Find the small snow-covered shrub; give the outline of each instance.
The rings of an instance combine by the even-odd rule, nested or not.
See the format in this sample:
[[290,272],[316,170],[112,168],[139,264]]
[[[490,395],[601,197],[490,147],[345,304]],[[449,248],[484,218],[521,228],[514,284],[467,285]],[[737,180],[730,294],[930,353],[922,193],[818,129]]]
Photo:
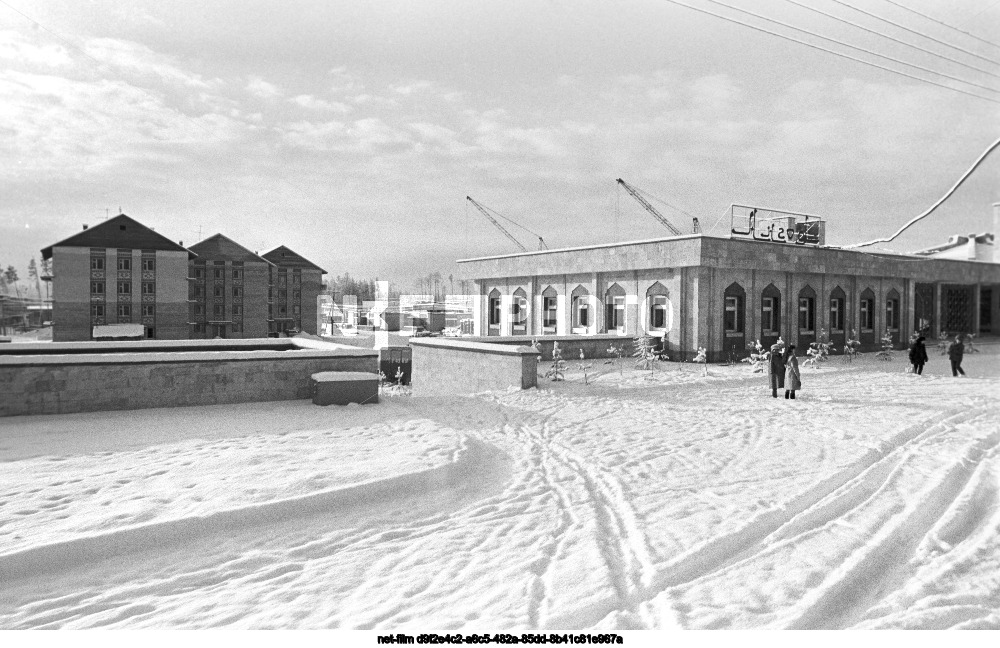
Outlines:
[[966,335],[964,344],[966,353],[977,353],[981,351],[974,346],[975,334],[970,333]]
[[952,339],[946,331],[942,330],[937,337],[938,342],[937,347],[941,355],[946,355]]
[[559,347],[558,342],[553,342],[552,360],[552,364],[544,376],[546,378],[550,378],[554,381],[565,380],[566,363],[562,357],[561,350]]
[[622,360],[625,353],[625,349],[623,345],[619,344],[620,345],[611,344],[607,350],[608,355],[615,355],[616,360],[612,360],[618,365],[620,371],[620,375],[623,375],[623,364]]
[[584,364],[585,354],[582,348],[580,351],[580,363],[576,366],[584,373],[584,385],[588,384],[588,376],[587,371],[593,366],[590,364]]
[[827,361],[829,353],[833,350],[832,342],[830,342],[825,329],[821,329],[817,341],[811,342],[809,348],[806,353],[807,357],[803,364],[805,366],[812,366],[817,369],[819,363]]
[[756,342],[748,343],[747,348],[752,350],[747,358],[743,358],[740,362],[749,363],[753,373],[759,373],[763,372],[770,358],[770,351],[764,348],[760,341],[756,340]]
[[653,373],[655,364],[659,358],[654,350],[655,346],[655,338],[649,335],[643,335],[634,339],[634,348],[633,357],[636,361],[636,367],[643,369],[648,369]]
[[876,354],[876,358],[884,361],[888,361],[892,360],[892,346],[893,344],[891,335],[887,330],[880,339],[880,349]]
[[693,362],[699,363],[703,363],[704,370],[703,375],[707,375],[707,350],[703,347],[698,347],[697,351],[697,355],[693,358]]
[[854,357],[858,354],[860,346],[860,342],[857,336],[856,330],[852,328],[851,334],[845,343],[844,354],[848,361],[852,361]]

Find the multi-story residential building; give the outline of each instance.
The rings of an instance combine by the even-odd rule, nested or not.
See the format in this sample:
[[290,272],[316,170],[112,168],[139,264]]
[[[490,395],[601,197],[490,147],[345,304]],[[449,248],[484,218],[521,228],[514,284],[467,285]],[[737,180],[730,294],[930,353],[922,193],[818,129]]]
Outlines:
[[199,256],[189,263],[190,279],[189,338],[265,338],[269,333],[268,296],[273,264],[221,234],[217,234],[192,246],[190,250]]
[[84,227],[83,231],[42,250],[43,259],[52,259],[53,291],[53,340],[58,341],[92,340],[93,327],[108,324],[143,324],[146,337],[162,339],[183,339],[187,337],[188,290],[187,269],[189,260],[195,258],[195,254],[122,213],[91,228]]
[[270,310],[271,333],[282,333],[293,329],[313,334],[318,334],[318,297],[322,290],[322,276],[326,271],[285,246],[281,246],[262,255],[264,259],[274,264],[272,271]]

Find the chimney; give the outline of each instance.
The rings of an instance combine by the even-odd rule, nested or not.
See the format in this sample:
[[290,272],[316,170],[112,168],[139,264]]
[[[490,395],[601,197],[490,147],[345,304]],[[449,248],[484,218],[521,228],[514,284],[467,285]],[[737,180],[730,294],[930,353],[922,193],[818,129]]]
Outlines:
[[83,224],[82,228],[84,229],[82,230],[86,230],[88,229],[88,225],[87,224]]
[[179,241],[179,244],[182,248],[183,246],[183,241]]

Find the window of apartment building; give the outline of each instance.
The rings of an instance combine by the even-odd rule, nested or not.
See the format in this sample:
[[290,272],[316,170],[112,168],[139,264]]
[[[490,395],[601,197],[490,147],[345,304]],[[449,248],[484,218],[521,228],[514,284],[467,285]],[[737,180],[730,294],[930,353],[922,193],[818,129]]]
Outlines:
[[278,295],[277,297],[279,301],[286,301],[287,299],[287,290],[283,289],[279,289],[278,291]]
[[205,268],[201,267],[195,267],[194,270],[194,275],[193,275],[195,279],[205,279]]
[[268,304],[268,319],[273,319],[273,306],[272,304]]
[[204,308],[201,304],[197,304],[193,306],[193,312],[195,316],[200,316],[204,315]]
[[278,314],[283,316],[287,314],[287,307],[284,305],[279,305],[278,310]]
[[299,290],[294,290],[293,293],[293,301],[301,301],[301,291]]
[[300,315],[301,313],[301,307],[298,305],[294,305],[292,311],[293,315]]
[[231,332],[236,333],[243,333],[243,323],[240,321],[234,321],[231,325]]
[[128,323],[123,321],[132,317],[132,308],[131,304],[118,304],[118,316],[120,323]]
[[142,307],[142,317],[155,317],[155,305],[151,304],[143,304]]
[[292,279],[292,283],[295,284],[301,284],[301,271],[297,270],[293,271]]
[[667,296],[663,295],[655,295],[650,298],[650,329],[665,329],[667,324],[668,302]]
[[105,257],[92,256],[90,260],[90,266],[91,270],[96,270],[100,271],[105,269]]
[[142,270],[149,272],[155,271],[155,258],[145,257],[142,260]]
[[213,270],[214,279],[219,280],[224,280],[225,276],[225,267],[215,267]]
[[225,297],[225,289],[224,285],[215,285],[213,293],[214,297],[221,298]]
[[874,326],[873,318],[874,310],[874,299],[865,297],[860,300],[860,327],[862,331],[872,331]]
[[243,317],[243,305],[232,305],[232,313],[233,317]]
[[239,286],[234,286],[232,290],[232,296],[235,298],[242,298],[243,296],[243,288]]
[[235,280],[242,280],[244,275],[243,276],[244,270],[241,268],[236,268],[234,267],[232,271],[232,278]]
[[203,334],[205,331],[205,327],[204,323],[196,323],[193,325],[193,329],[195,333]]
[[118,291],[117,291],[119,295],[127,295],[131,294],[131,290],[132,286],[131,282],[123,281],[118,282]]
[[225,316],[225,306],[222,304],[215,304],[213,308],[213,313],[216,318],[221,318]]
[[105,282],[101,281],[91,281],[91,295],[103,295],[105,292]]
[[101,303],[91,304],[91,313],[92,317],[105,317],[105,304]]
[[118,265],[118,270],[125,271],[131,271],[131,257],[119,257],[117,261]]
[[142,282],[141,287],[142,295],[155,295],[155,282]]
[[193,293],[193,298],[198,299],[203,298],[205,293],[204,286],[196,284],[192,287]]

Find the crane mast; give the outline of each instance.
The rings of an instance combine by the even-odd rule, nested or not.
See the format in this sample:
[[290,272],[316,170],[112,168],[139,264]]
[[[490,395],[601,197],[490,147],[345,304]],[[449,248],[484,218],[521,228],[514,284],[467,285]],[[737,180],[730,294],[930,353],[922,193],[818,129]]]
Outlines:
[[[679,236],[683,233],[671,223],[642,196],[640,190],[632,186],[622,179],[618,177],[617,181],[628,193],[675,236]],[[696,219],[694,219],[694,225],[696,232],[701,229]]]
[[[498,229],[509,239],[523,252],[528,252],[528,249],[522,244],[489,213],[489,209],[476,201],[467,195],[467,200],[475,207]],[[539,242],[539,250],[548,249],[542,237],[508,218],[501,216],[515,225],[537,237]]]

